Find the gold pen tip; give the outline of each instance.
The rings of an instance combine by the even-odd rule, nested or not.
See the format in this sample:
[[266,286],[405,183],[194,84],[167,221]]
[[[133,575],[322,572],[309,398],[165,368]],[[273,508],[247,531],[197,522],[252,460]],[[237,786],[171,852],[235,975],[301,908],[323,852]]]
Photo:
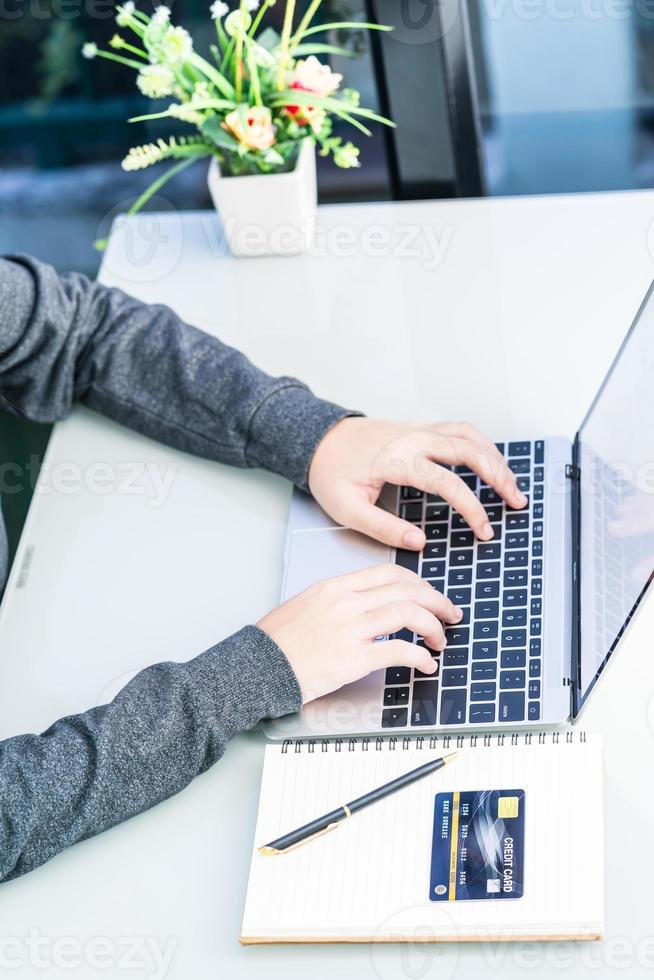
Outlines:
[[455,752],[452,752],[442,756],[442,758],[445,764],[446,764],[452,760],[458,755],[458,751],[453,751]]
[[273,856],[282,853],[281,851],[275,848],[265,845],[267,846],[262,846],[257,849],[259,853],[263,856]]

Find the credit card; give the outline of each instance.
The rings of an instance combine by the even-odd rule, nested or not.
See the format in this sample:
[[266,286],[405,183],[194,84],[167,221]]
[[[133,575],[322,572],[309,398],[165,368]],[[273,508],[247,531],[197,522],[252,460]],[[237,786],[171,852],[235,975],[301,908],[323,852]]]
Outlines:
[[506,790],[458,791],[437,794],[435,800],[429,898],[433,901],[478,900],[499,900],[522,897],[524,885],[524,841],[525,791],[520,789]]

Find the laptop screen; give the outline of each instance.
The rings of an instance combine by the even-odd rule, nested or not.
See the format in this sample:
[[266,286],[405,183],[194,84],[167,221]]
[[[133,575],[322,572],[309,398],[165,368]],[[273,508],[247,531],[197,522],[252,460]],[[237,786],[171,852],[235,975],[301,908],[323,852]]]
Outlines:
[[580,468],[580,616],[581,638],[579,659],[577,700],[580,707],[611,654],[651,579],[654,568],[654,285],[650,290],[620,351],[578,434],[578,464]]

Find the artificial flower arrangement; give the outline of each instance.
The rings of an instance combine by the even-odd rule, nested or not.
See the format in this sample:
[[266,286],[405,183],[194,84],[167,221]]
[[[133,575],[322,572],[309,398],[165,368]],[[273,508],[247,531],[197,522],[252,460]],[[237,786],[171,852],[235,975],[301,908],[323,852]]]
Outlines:
[[211,45],[211,61],[196,52],[190,34],[182,27],[171,24],[169,7],[158,6],[150,17],[129,0],[117,8],[117,25],[136,36],[129,41],[117,33],[109,43],[112,51],[100,50],[93,42],[83,45],[85,58],[103,57],[137,70],[136,83],[142,94],[151,99],[172,99],[167,107],[129,121],[171,118],[189,124],[196,131],[188,136],[166,138],[130,149],[121,166],[127,171],[138,170],[166,160],[175,161],[137,200],[128,213],[137,213],[169,178],[201,158],[216,157],[225,176],[281,173],[293,169],[301,143],[308,138],[316,144],[322,157],[331,155],[335,164],[343,168],[359,167],[359,150],[353,143],[333,134],[333,117],[344,120],[360,132],[371,135],[367,122],[393,123],[361,105],[358,91],[341,87],[342,76],[318,59],[317,55],[350,54],[346,49],[315,40],[315,36],[334,29],[390,30],[385,26],[362,22],[313,23],[322,0],[311,0],[299,22],[294,25],[296,0],[286,0],[281,34],[264,24],[265,14],[277,0],[241,0],[233,10],[222,0],[214,0],[210,10],[216,32],[216,43]]

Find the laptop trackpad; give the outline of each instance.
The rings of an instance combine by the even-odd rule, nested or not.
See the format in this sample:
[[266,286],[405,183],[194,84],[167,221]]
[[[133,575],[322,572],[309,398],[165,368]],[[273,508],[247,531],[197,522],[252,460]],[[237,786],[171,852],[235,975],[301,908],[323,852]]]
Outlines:
[[387,563],[390,559],[392,551],[388,546],[376,542],[356,532],[342,528],[328,527],[326,528],[299,530],[293,531],[290,536],[284,580],[282,601],[302,591],[317,581],[345,574],[373,565]]

